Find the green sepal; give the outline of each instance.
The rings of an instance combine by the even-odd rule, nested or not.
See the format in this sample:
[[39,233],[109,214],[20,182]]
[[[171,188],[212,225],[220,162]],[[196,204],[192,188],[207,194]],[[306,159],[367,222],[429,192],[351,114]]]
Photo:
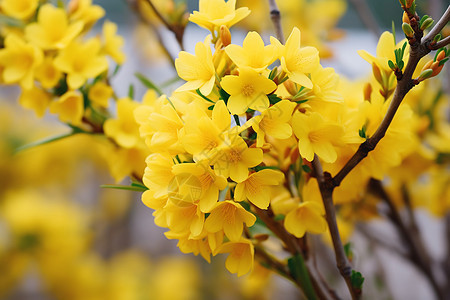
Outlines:
[[220,99],[222,99],[225,103],[226,105],[230,96],[224,89],[220,89],[219,91]]

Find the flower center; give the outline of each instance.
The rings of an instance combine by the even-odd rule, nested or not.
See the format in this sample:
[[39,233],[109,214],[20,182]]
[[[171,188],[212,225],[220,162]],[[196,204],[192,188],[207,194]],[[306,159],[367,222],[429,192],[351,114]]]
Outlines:
[[248,84],[247,84],[242,87],[242,94],[246,97],[251,97],[254,93],[254,87],[252,85]]

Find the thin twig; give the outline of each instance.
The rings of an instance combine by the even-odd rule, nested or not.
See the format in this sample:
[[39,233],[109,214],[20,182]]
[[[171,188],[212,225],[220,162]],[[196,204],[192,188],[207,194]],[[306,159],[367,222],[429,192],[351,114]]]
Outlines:
[[425,254],[423,249],[419,246],[417,240],[407,226],[401,217],[393,201],[387,193],[379,180],[371,179],[369,183],[369,188],[372,193],[384,201],[388,206],[390,210],[388,216],[399,232],[400,237],[404,240],[408,247],[410,261],[423,273],[430,283],[438,299],[445,299],[442,293],[442,290],[439,286],[430,266],[430,261],[427,260],[427,254]]
[[351,281],[352,267],[345,253],[345,252],[337,225],[335,208],[333,202],[332,196],[333,188],[329,187],[325,179],[323,170],[319,159],[316,154],[312,162],[312,166],[318,182],[324,206],[326,214],[326,219],[329,229],[333,245],[336,258],[336,264],[339,271],[346,283],[349,291],[353,299],[359,299],[361,292],[356,290],[352,285]]
[[448,36],[446,37],[435,44],[430,46],[431,51],[432,50],[436,50],[446,46],[450,44],[450,36]]
[[352,3],[355,8],[355,9],[364,25],[378,38],[381,34],[381,30],[373,14],[366,1],[364,0],[351,0]]
[[358,231],[359,232],[368,240],[378,246],[380,246],[392,253],[395,253],[402,257],[406,257],[409,255],[408,254],[405,250],[394,244],[391,244],[386,241],[386,239],[381,238],[382,234],[377,234],[373,232],[373,230],[368,229],[367,226],[363,226],[362,224],[358,224],[360,225],[356,227]]
[[423,41],[424,44],[426,44],[432,41],[435,36],[441,31],[450,20],[450,4],[440,19],[436,24],[424,38]]
[[169,23],[154,5],[152,1],[150,0],[146,0],[146,1],[150,6],[156,15],[168,30],[174,33],[176,39],[179,45],[181,51],[184,51],[183,41],[184,31],[184,27],[174,25]]
[[285,39],[282,28],[281,21],[281,14],[276,2],[276,0],[269,0],[270,17],[275,28],[275,31],[277,39],[283,44],[285,43]]
[[447,238],[446,239],[446,248],[447,246],[446,253],[446,258],[443,263],[443,266],[445,274],[447,278],[445,295],[446,299],[450,299],[450,213],[447,213],[446,217],[445,218],[445,233]]

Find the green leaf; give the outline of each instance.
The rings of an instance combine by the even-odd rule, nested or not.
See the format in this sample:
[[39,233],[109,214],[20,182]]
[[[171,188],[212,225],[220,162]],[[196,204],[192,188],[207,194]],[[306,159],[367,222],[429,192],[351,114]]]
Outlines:
[[366,125],[362,125],[364,126],[359,130],[359,136],[363,138],[367,139],[366,130]]
[[221,89],[219,90],[220,98],[221,99],[227,104],[228,100],[230,96],[225,90]]
[[448,57],[440,61],[438,65],[439,67],[445,64],[445,62],[446,62],[450,59]]
[[58,135],[40,140],[35,142],[30,143],[19,147],[14,150],[16,154],[25,150],[26,150],[42,145],[48,144],[56,141],[61,140],[79,133],[84,133],[83,131],[73,130],[71,132],[64,134]]
[[400,70],[401,71],[403,69],[404,65],[404,61],[400,61],[398,67]]
[[428,15],[424,15],[420,20],[419,25],[419,27],[421,27],[424,21],[428,18],[430,17]]
[[138,186],[129,185],[131,186],[121,185],[111,185],[105,184],[107,185],[100,185],[101,188],[117,189],[122,190],[128,190],[132,191],[143,192],[147,190],[147,188],[143,188]]
[[204,95],[203,95],[199,89],[198,90],[197,88],[196,93],[205,100],[207,101],[215,104],[215,102],[208,98]]
[[275,94],[270,94],[267,96],[271,104],[275,104],[282,100],[282,99]]
[[163,93],[155,84],[142,74],[138,72],[136,72],[135,75],[140,81],[143,85],[150,89],[154,90],[161,96]]
[[314,288],[313,287],[303,258],[301,254],[296,254],[298,255],[293,256],[288,259],[288,267],[291,274],[294,279],[301,284],[302,289],[305,295],[308,300],[313,300],[317,299]]
[[115,67],[115,68],[112,73],[111,76],[112,77],[114,77],[119,71],[121,67],[122,66],[117,64]]
[[361,290],[363,285],[363,283],[365,279],[360,272],[358,272],[354,270],[352,270],[351,278],[350,278],[352,286],[356,288]]
[[212,105],[208,107],[208,110],[213,110],[215,105]]
[[274,219],[276,221],[280,221],[285,219],[285,215],[281,214],[279,214],[275,216]]
[[134,99],[134,85],[132,84],[130,84],[128,91],[128,96],[130,99]]
[[344,245],[344,251],[347,258],[351,261],[353,259],[353,255],[352,246],[351,242],[348,242],[348,243]]
[[269,74],[268,78],[271,80],[273,80],[276,76],[278,72],[278,68],[276,67],[272,69]]
[[310,173],[312,171],[310,167],[307,165],[302,165],[302,170],[306,173]]
[[393,70],[397,69],[396,68],[394,64],[390,59],[388,62],[389,67]]
[[259,171],[266,169],[280,170],[279,167],[273,166],[257,166],[253,168],[254,170],[258,172]]

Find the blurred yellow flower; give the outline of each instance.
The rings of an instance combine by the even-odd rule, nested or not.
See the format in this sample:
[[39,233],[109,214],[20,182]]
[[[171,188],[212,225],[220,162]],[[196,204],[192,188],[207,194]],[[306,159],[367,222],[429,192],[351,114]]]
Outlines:
[[57,69],[54,63],[54,57],[48,56],[46,56],[42,64],[36,69],[36,73],[35,76],[37,80],[41,83],[42,87],[49,89],[55,87],[59,82],[62,76],[61,71]]
[[68,9],[69,15],[71,21],[82,21],[84,25],[84,29],[90,28],[94,23],[105,15],[104,9],[100,6],[96,5],[92,5],[92,0],[71,0],[68,5]]
[[74,41],[64,49],[60,53],[55,59],[54,63],[58,69],[67,74],[67,83],[71,89],[78,89],[85,83],[87,79],[95,77],[108,69],[108,63],[106,58],[100,54],[101,45],[99,40],[96,38],[92,38],[83,43],[76,41]]
[[119,146],[126,148],[132,148],[136,146],[141,140],[139,134],[139,126],[136,122],[134,118],[134,111],[139,104],[128,98],[122,98],[117,101],[117,119],[113,119],[111,118],[105,121],[104,126],[105,135],[115,140]]
[[83,29],[83,21],[77,21],[73,23],[69,23],[69,21],[65,11],[61,8],[57,8],[50,4],[44,4],[40,9],[38,15],[37,22],[29,24],[25,29],[25,34],[28,40],[41,48],[45,50],[54,49],[61,49],[67,46]]
[[43,62],[43,54],[41,50],[35,46],[24,42],[23,40],[14,34],[9,34],[5,40],[5,48],[0,49],[0,65],[3,69],[2,75],[5,83],[19,83],[24,89],[31,89],[33,85],[33,81],[36,69]]
[[100,106],[101,107],[107,108],[109,99],[113,96],[114,92],[114,91],[111,86],[101,81],[99,81],[89,88],[88,96],[89,100],[93,102],[95,104]]
[[244,6],[235,10],[236,0],[230,0],[226,2],[225,0],[199,0],[199,11],[195,11],[190,15],[189,20],[194,23],[213,32],[217,29],[223,24],[229,28],[250,14],[250,10]]
[[50,108],[50,112],[53,113],[58,114],[59,118],[62,122],[67,122],[74,125],[80,125],[84,112],[84,103],[83,96],[80,92],[76,91],[68,91],[57,100],[51,103]]
[[102,51],[108,55],[119,65],[123,64],[126,58],[124,54],[121,49],[125,42],[122,36],[117,35],[117,26],[114,22],[105,21],[103,28],[104,43]]
[[3,0],[0,4],[1,10],[2,8],[2,12],[8,16],[19,19],[24,20],[28,19],[35,14],[37,7],[39,3],[39,0]]
[[52,97],[49,93],[38,87],[34,86],[30,90],[23,89],[21,94],[19,98],[19,102],[23,107],[31,109],[35,112],[38,117],[42,117],[44,115],[45,111],[50,104]]

